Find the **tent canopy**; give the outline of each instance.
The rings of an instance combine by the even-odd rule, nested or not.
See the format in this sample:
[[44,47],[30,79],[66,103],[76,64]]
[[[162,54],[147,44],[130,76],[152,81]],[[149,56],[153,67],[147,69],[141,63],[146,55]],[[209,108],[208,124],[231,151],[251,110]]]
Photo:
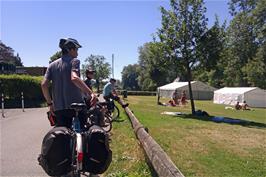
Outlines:
[[[168,84],[157,88],[158,96],[161,97],[171,98],[172,95],[175,90],[177,90],[179,96],[181,95],[182,91],[185,91],[188,99],[189,97],[189,95],[188,82],[173,82]],[[213,94],[216,89],[215,88],[203,83],[199,81],[191,81],[192,90],[194,99],[203,100],[210,100],[213,98]]]
[[213,102],[217,104],[221,104],[234,105],[238,102],[243,103],[245,100],[249,106],[252,107],[266,107],[266,91],[256,87],[226,87],[215,91],[214,94]]

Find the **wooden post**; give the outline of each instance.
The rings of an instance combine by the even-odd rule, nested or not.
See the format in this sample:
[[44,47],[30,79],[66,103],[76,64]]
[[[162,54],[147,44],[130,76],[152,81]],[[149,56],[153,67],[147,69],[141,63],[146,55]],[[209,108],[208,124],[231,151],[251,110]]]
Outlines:
[[5,118],[4,111],[4,94],[2,92],[1,96],[1,100],[2,108],[2,117]]
[[127,106],[125,110],[130,119],[135,133],[140,142],[150,161],[153,167],[157,173],[159,177],[184,177],[184,176],[181,172],[175,165],[168,156],[163,150],[157,142],[145,131],[145,127],[142,126],[132,112]]
[[24,99],[23,92],[21,92],[22,105],[22,111],[25,112],[24,107]]

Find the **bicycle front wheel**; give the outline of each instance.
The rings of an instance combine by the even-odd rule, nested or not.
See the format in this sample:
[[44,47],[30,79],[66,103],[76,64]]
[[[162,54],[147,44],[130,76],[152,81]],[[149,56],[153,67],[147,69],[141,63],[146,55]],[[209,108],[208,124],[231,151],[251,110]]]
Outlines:
[[109,114],[106,114],[104,117],[104,125],[102,127],[106,132],[110,132],[112,128],[112,123],[111,118]]

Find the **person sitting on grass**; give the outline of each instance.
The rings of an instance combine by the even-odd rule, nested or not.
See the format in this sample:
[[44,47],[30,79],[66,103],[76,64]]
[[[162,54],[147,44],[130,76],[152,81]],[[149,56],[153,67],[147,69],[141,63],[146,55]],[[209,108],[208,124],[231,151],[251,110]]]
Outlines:
[[174,101],[175,100],[171,99],[169,100],[167,105],[169,106],[173,106],[173,107],[177,106]]
[[246,102],[245,100],[242,105],[242,110],[250,110],[250,109],[247,103]]
[[187,100],[185,91],[183,91],[181,96],[180,103],[181,101],[181,105],[186,105],[187,101],[186,98]]
[[237,110],[240,110],[241,108],[241,106],[238,101],[235,106],[236,111]]
[[171,96],[172,101],[175,106],[178,105],[179,105],[178,94],[177,88],[172,94],[172,98]]

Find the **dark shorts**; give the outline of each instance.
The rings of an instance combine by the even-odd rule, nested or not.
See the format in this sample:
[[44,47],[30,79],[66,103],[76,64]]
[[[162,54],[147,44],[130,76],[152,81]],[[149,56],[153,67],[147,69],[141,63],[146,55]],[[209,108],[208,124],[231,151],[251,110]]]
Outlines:
[[[68,128],[72,128],[72,120],[75,115],[75,111],[71,109],[63,109],[65,110],[61,110],[55,111],[56,119],[56,126],[63,126]],[[81,129],[82,129],[86,128],[84,127],[86,123],[87,119],[86,111],[84,110],[85,111],[80,111],[79,114],[80,125]]]

